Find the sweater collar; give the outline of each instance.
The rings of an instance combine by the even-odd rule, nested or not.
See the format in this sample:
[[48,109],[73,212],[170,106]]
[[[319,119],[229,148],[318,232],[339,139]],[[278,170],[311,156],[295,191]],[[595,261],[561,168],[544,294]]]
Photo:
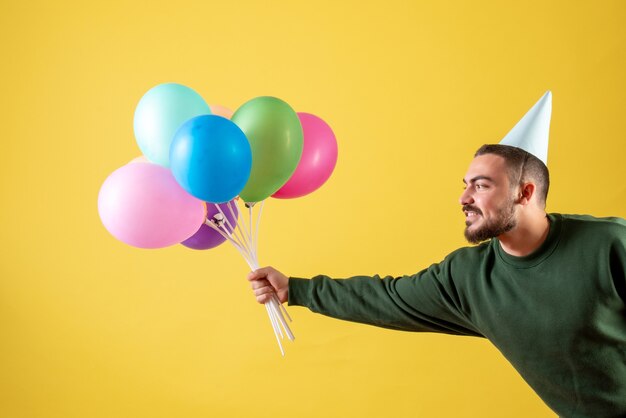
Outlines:
[[491,244],[499,258],[506,263],[519,268],[528,268],[533,267],[539,264],[549,257],[556,248],[561,234],[562,222],[562,218],[560,214],[548,214],[549,228],[548,236],[538,249],[526,256],[519,257],[508,254],[502,248],[499,240],[495,238],[491,240]]

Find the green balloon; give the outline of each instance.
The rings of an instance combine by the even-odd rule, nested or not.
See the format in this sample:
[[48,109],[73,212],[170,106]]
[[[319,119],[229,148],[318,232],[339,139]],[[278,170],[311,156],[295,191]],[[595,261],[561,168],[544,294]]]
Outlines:
[[240,193],[240,197],[247,203],[254,203],[262,201],[276,192],[287,182],[296,169],[302,154],[303,146],[303,131],[298,115],[286,102],[274,97],[257,97],[243,104],[234,114],[231,119],[244,132],[250,143],[252,154],[252,165],[250,177],[245,187]]

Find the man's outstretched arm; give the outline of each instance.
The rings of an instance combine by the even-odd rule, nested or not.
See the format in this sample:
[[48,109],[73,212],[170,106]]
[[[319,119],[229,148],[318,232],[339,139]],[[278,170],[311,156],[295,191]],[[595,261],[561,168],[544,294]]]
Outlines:
[[464,313],[459,311],[450,301],[450,297],[433,275],[433,271],[424,271],[413,276],[394,277],[360,276],[344,279],[335,279],[325,276],[317,276],[311,279],[290,278],[272,267],[265,267],[250,273],[248,277],[258,303],[266,303],[274,291],[282,303],[287,302],[291,305],[305,306],[314,312],[339,319],[393,329],[409,331],[421,331],[468,335],[480,335],[470,323]]

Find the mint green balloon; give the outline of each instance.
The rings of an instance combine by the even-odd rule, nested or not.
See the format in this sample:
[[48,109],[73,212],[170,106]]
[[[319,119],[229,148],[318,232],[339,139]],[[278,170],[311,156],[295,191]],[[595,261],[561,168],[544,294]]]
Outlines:
[[169,150],[175,134],[179,127],[183,125],[186,121],[197,116],[211,114],[209,106],[199,94],[189,87],[175,83],[165,83],[154,87],[144,94],[136,108],[134,118],[134,131],[137,143],[143,154],[152,162],[169,168]]
[[303,133],[301,124],[297,114],[286,102],[274,97],[259,97],[251,100],[242,105],[234,114],[231,119],[244,132],[250,143],[252,154],[252,165],[250,177],[245,187],[240,193],[240,197],[247,203],[254,203],[262,201],[276,192],[287,182],[296,169],[303,151]]

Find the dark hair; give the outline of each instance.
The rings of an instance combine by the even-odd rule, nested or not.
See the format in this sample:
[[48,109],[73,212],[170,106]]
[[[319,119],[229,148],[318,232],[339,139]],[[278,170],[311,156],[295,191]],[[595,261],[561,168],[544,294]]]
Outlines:
[[504,158],[508,171],[510,182],[512,188],[519,186],[526,182],[531,181],[538,187],[536,191],[539,202],[545,207],[549,186],[549,171],[545,164],[535,156],[519,148],[511,146],[498,144],[485,144],[476,151],[474,157],[486,154],[492,154],[500,156]]

